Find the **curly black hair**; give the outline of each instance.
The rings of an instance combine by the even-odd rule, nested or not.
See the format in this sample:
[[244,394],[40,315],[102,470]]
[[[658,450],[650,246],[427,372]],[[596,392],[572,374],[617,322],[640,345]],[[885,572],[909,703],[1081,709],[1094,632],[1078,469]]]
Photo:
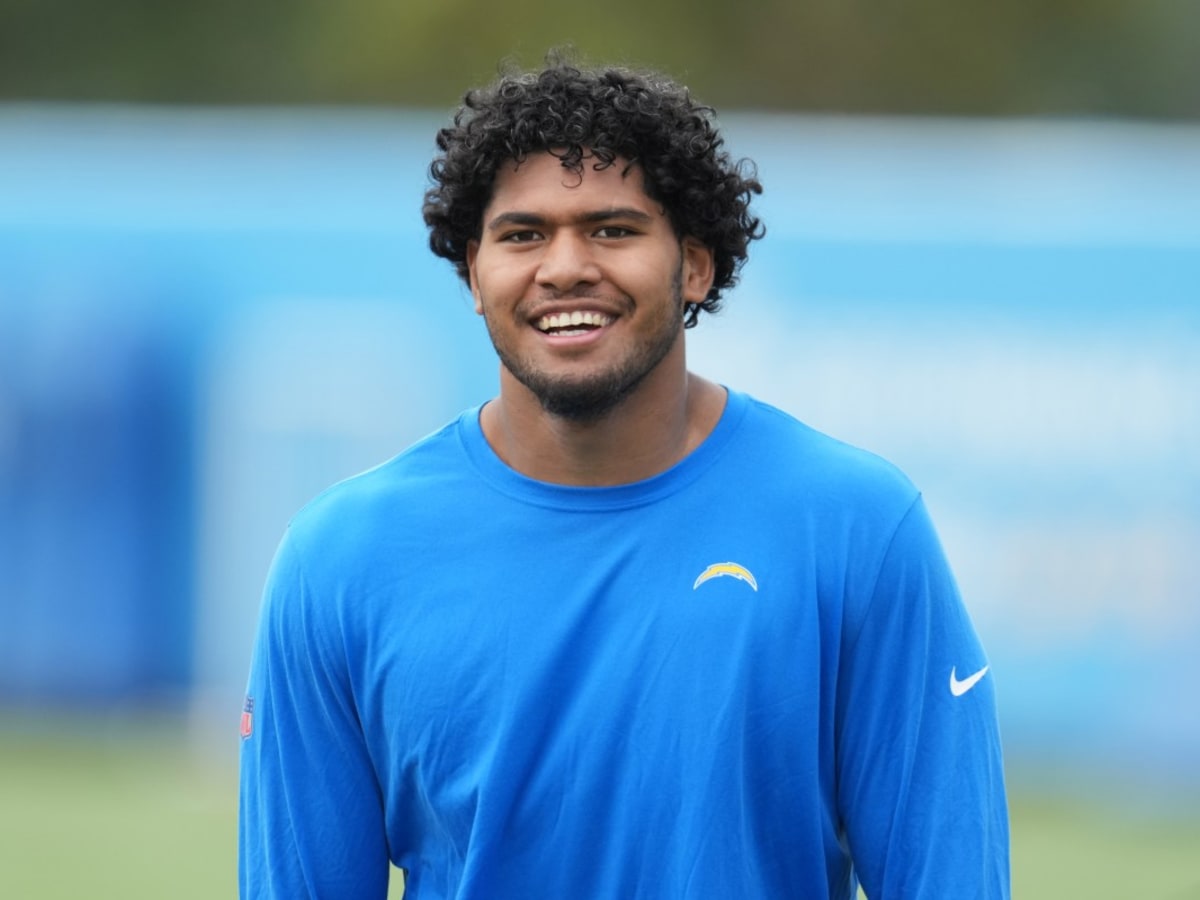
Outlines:
[[425,194],[423,212],[433,253],[452,262],[463,279],[468,279],[467,244],[481,235],[483,212],[490,201],[497,170],[508,161],[520,162],[533,152],[552,151],[567,169],[581,173],[586,160],[599,170],[620,161],[641,167],[646,193],[663,207],[677,237],[694,237],[714,252],[714,282],[703,302],[686,304],[684,325],[695,326],[700,310],[716,312],[723,291],[734,286],[752,240],[762,237],[765,228],[749,209],[751,196],[763,191],[752,162],[731,160],[713,123],[714,109],[694,101],[687,89],[661,74],[618,67],[584,69],[553,53],[539,72],[505,72],[491,86],[466,92],[452,125],[439,130],[436,141],[440,152],[428,169],[434,185]]

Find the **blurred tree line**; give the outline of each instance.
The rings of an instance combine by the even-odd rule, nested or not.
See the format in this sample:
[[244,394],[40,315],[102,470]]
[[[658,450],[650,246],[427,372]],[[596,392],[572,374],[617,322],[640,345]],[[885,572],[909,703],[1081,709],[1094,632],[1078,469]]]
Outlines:
[[515,5],[475,0],[261,0],[257,4],[227,0],[0,0],[0,100],[64,100],[172,103],[369,104],[447,108],[470,85],[490,78],[504,57],[535,66],[549,47],[571,43],[586,59],[653,65],[682,78],[702,98],[723,108],[966,115],[1068,115],[1200,119],[1200,2],[1196,0],[907,0],[613,0],[600,6],[527,0]]

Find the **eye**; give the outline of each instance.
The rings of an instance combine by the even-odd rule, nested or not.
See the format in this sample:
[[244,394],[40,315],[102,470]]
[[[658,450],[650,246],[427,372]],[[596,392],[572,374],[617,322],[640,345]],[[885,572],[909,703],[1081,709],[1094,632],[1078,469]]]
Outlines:
[[506,233],[501,236],[499,240],[502,242],[515,243],[527,243],[539,239],[541,235],[537,232],[532,230],[519,230]]
[[595,237],[606,238],[621,238],[631,236],[637,233],[633,230],[624,226],[614,225],[607,225],[598,229],[595,233]]

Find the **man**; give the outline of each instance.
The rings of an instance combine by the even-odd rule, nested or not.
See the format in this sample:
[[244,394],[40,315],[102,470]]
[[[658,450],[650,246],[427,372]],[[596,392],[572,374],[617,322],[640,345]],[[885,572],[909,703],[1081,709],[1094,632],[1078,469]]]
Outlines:
[[858,879],[870,898],[999,898],[1008,896],[1007,822],[991,673],[916,489],[887,462],[818,434],[780,411],[687,372],[684,329],[718,304],[762,230],[748,203],[761,188],[747,167],[729,160],[707,110],[669,80],[615,69],[581,70],[557,60],[538,73],[510,75],[468,96],[453,125],[441,130],[425,210],[433,250],[458,266],[500,358],[500,394],[380,467],[328,490],[293,519],[269,576],[243,720],[240,877],[243,898],[383,898],[390,862],[406,871],[406,898],[513,900],[852,898]]

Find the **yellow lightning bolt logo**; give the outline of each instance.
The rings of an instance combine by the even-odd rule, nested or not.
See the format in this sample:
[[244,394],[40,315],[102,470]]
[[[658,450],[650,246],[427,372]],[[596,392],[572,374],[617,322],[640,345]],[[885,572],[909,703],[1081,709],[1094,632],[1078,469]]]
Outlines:
[[733,577],[746,583],[754,590],[758,589],[756,580],[751,572],[739,564],[732,562],[714,563],[707,567],[696,580],[693,586],[693,590],[697,589],[703,583],[714,578],[725,576]]

